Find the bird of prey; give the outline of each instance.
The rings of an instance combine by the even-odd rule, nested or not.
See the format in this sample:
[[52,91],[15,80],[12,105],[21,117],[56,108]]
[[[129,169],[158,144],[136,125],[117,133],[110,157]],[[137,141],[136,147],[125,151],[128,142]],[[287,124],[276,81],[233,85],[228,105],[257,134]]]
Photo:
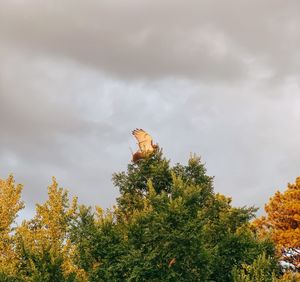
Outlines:
[[139,150],[135,153],[133,155],[132,161],[135,163],[139,160],[148,156],[152,154],[158,147],[158,145],[157,144],[153,144],[153,140],[151,136],[145,131],[142,129],[136,129],[132,131],[132,133],[137,140],[138,142]]

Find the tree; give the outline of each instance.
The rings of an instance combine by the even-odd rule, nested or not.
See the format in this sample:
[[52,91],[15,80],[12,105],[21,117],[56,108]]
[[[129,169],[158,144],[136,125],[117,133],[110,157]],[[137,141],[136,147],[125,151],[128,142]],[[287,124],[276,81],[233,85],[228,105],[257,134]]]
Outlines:
[[154,189],[159,193],[163,191],[170,192],[172,180],[171,171],[169,165],[169,161],[162,157],[162,151],[158,151],[150,156],[146,160],[142,159],[137,163],[131,163],[128,165],[127,172],[115,173],[112,179],[115,186],[118,187],[121,195],[117,200],[119,210],[124,212],[128,217],[133,210],[143,208],[143,199],[148,190],[147,184],[148,180],[152,180]]
[[[92,235],[91,246],[99,246],[92,256],[94,261],[100,263],[92,271],[99,281],[105,277],[109,277],[113,281],[232,281],[232,268],[247,263],[251,264],[263,251],[272,256],[274,252],[271,242],[261,241],[250,231],[249,222],[255,213],[255,208],[232,208],[230,199],[214,193],[212,183],[213,178],[206,175],[206,170],[198,157],[192,156],[186,166],[178,164],[171,168],[169,161],[165,159],[160,151],[134,164],[129,164],[127,172],[115,173],[113,177],[114,184],[120,189],[120,196],[109,220],[104,216],[104,223],[94,226],[98,231]],[[113,273],[120,275],[112,278]],[[102,242],[106,242],[106,246]]]
[[59,187],[54,177],[53,182],[48,188],[48,200],[42,205],[36,204],[36,216],[31,221],[25,221],[16,229],[16,235],[18,239],[16,247],[20,254],[20,260],[19,271],[21,276],[32,281],[73,281],[77,280],[82,281],[86,280],[84,272],[74,264],[74,258],[76,255],[76,247],[72,245],[69,236],[70,222],[76,218],[77,204],[77,199],[74,198],[71,205],[69,203],[68,192]]
[[[90,207],[78,206],[76,198],[70,203],[67,191],[59,187],[55,177],[48,189],[48,198],[45,203],[36,205],[36,213],[32,220],[26,220],[14,230],[11,225],[18,211],[22,206],[20,199],[21,186],[15,186],[12,178],[0,183],[0,214],[3,218],[0,225],[3,236],[0,240],[3,252],[1,257],[0,280],[9,282],[26,281],[36,282],[43,281],[47,282],[54,281],[70,282],[89,281],[201,281],[230,282],[237,277],[269,277],[266,267],[274,260],[274,247],[268,239],[262,239],[250,229],[250,221],[253,217],[256,209],[252,207],[233,208],[230,198],[214,192],[213,185],[213,178],[207,175],[205,167],[198,156],[191,156],[186,166],[178,164],[171,166],[169,161],[162,156],[162,151],[157,151],[135,163],[129,163],[127,171],[114,174],[113,181],[120,191],[120,195],[115,206],[105,211],[98,207],[94,210]],[[258,267],[262,271],[253,271]]]
[[278,253],[282,256],[281,259],[293,264],[298,271],[300,270],[300,193],[300,178],[299,176],[293,184],[288,183],[287,189],[283,192],[277,191],[274,196],[270,198],[269,202],[265,206],[266,215],[254,221],[253,225],[262,236],[270,236],[275,243],[276,244]]
[[14,229],[13,224],[17,216],[17,213],[25,206],[21,200],[22,184],[15,185],[14,177],[11,175],[5,180],[0,179],[0,272],[3,272],[3,275],[12,275],[16,274],[17,265],[18,261],[18,257],[14,249],[14,234],[13,236]]
[[81,205],[79,215],[72,228],[72,233],[71,240],[77,247],[78,253],[79,255],[76,261],[79,266],[87,272],[88,281],[94,282],[107,281],[125,281],[124,276],[126,272],[124,269],[125,260],[125,256],[128,252],[125,238],[126,234],[121,225],[117,223],[114,215],[111,211],[103,212],[102,208],[97,208],[96,212],[92,212],[92,209]]
[[233,278],[233,282],[274,282],[279,281],[276,277],[276,269],[277,271],[276,263],[273,258],[267,257],[265,253],[262,253],[255,259],[253,263],[249,265],[245,264],[242,264],[242,268],[240,268],[234,267],[232,272]]
[[[144,160],[140,160],[137,164],[128,164],[128,171],[113,175],[115,184],[119,186],[121,194],[118,200],[118,204],[112,211],[103,212],[99,208],[97,214],[92,214],[90,209],[83,209],[74,230],[74,242],[89,261],[87,268],[90,281],[205,281],[209,278],[210,270],[209,254],[205,247],[204,236],[202,231],[203,223],[198,215],[199,207],[203,205],[206,188],[211,178],[204,176],[205,169],[198,159],[190,162],[191,168],[176,165],[176,173],[169,165],[169,161],[163,158],[160,152]],[[205,179],[205,183],[201,186],[199,175]],[[79,234],[84,234],[88,240],[83,239]]]

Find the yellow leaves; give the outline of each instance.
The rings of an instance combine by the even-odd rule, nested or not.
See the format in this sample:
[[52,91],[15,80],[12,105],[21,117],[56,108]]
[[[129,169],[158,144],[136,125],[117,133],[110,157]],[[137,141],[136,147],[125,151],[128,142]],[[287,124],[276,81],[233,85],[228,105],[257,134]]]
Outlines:
[[15,185],[13,176],[11,174],[7,180],[0,180],[0,232],[10,232],[10,226],[14,221],[19,210],[21,210],[24,206],[23,202],[20,200],[21,198],[22,185]]
[[81,269],[76,265],[75,265],[73,261],[76,255],[77,249],[76,251],[76,246],[72,245],[71,241],[67,240],[63,246],[62,249],[61,253],[63,254],[63,262],[62,267],[65,274],[65,275],[69,275],[76,272],[76,276],[77,280],[75,281],[88,281],[86,272],[82,269]]
[[112,223],[113,222],[115,218],[115,213],[113,208],[113,210],[107,209],[105,212],[101,207],[97,206],[95,208],[96,212],[95,213],[95,222],[98,224]]
[[280,282],[280,281],[287,282],[300,281],[300,273],[291,272],[287,272],[283,274],[282,279],[278,280]]
[[269,233],[276,244],[279,251],[282,247],[286,248],[299,247],[300,245],[300,178],[299,176],[293,184],[289,184],[286,190],[282,193],[277,191],[274,196],[270,198],[269,202],[265,206],[265,210],[267,214],[266,218],[261,218],[254,221],[253,225],[264,234]]
[[46,238],[50,238],[54,241],[60,240],[66,232],[68,227],[68,222],[76,215],[77,209],[77,198],[74,198],[71,207],[69,206],[68,192],[62,188],[58,188],[58,184],[55,178],[53,178],[53,183],[48,188],[48,200],[42,205],[36,205],[36,215],[35,219],[40,223],[43,228],[40,228],[44,234]]
[[263,217],[257,218],[251,222],[250,226],[251,230],[255,232],[259,237],[264,238],[271,236],[269,231],[271,227],[272,227],[268,221],[267,221],[265,216],[261,216]]
[[218,193],[216,194],[216,198],[219,202],[224,203],[229,206],[231,204],[232,200],[232,198],[230,197],[226,197],[225,195]]
[[156,192],[155,189],[153,185],[153,183],[151,179],[148,179],[147,184],[148,189],[149,193],[149,196],[152,197],[156,196]]
[[69,203],[68,191],[58,187],[58,183],[54,177],[52,183],[48,188],[48,199],[44,204],[36,205],[36,215],[32,220],[23,222],[21,226],[17,228],[17,234],[22,241],[22,244],[26,250],[41,257],[47,251],[53,259],[61,257],[63,258],[62,268],[65,276],[75,272],[79,281],[86,281],[85,272],[76,266],[74,262],[76,255],[76,246],[72,245],[69,239],[68,239],[71,220],[76,217],[78,208],[77,198],[73,198],[72,203]]
[[15,265],[17,262],[17,256],[13,247],[13,243],[14,239],[11,233],[13,229],[12,225],[18,213],[24,206],[23,202],[21,200],[22,185],[15,185],[14,179],[11,174],[6,180],[0,180],[0,266],[1,270],[9,274],[13,274],[16,270]]
[[[27,221],[23,221],[21,225],[15,228],[12,226],[19,210],[23,208],[24,204],[21,200],[22,185],[16,185],[13,176],[10,176],[5,180],[0,179],[0,272],[3,272],[7,275],[18,276],[23,274],[18,273],[20,263],[24,265],[24,254],[30,254],[27,261],[27,266],[33,271],[39,271],[34,257],[43,259],[47,253],[50,255],[51,261],[54,264],[62,258],[62,263],[61,267],[65,277],[76,273],[76,281],[87,281],[87,274],[75,264],[75,260],[78,255],[76,245],[73,245],[69,239],[71,225],[70,222],[76,218],[78,210],[77,198],[75,196],[70,204],[67,191],[59,187],[54,177],[52,183],[48,188],[48,199],[45,203],[36,205],[36,214],[32,220]],[[27,276],[22,277],[27,281]]]
[[173,214],[177,214],[184,213],[186,209],[184,199],[182,196],[179,196],[174,199],[171,198],[168,203],[168,205],[169,211],[173,213]]
[[98,218],[98,220],[102,220],[104,217],[105,212],[104,211],[100,206],[96,205],[95,207],[96,213],[96,218]]

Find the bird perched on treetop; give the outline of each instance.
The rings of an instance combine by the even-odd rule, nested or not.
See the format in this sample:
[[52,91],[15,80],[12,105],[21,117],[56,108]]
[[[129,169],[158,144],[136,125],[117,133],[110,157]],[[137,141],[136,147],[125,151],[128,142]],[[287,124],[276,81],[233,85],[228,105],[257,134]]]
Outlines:
[[137,140],[138,142],[139,150],[135,153],[134,153],[132,157],[132,161],[135,163],[139,160],[143,158],[147,157],[152,154],[152,153],[158,149],[158,145],[157,144],[153,144],[153,140],[151,136],[145,131],[142,129],[136,129],[132,131],[132,133]]

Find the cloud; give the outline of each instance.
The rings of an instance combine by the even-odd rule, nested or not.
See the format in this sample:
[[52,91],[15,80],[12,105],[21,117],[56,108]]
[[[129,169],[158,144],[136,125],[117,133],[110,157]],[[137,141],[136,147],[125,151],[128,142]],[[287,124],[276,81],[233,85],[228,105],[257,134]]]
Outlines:
[[147,129],[173,162],[186,162],[190,152],[197,152],[206,163],[209,175],[215,175],[215,190],[232,196],[237,205],[252,204],[262,206],[278,187],[283,189],[288,181],[292,182],[299,173],[299,105],[299,36],[298,1],[290,1],[288,6],[281,1],[229,1],[222,3],[215,1],[123,1],[72,1],[64,0],[47,2],[12,0],[0,2],[0,177],[5,177],[12,171],[19,182],[24,184],[24,198],[28,207],[25,214],[32,212],[33,204],[46,198],[46,187],[50,184],[52,175],[56,176],[61,186],[69,188],[72,195],[76,194],[83,203],[110,207],[119,193],[110,180],[113,172],[125,169],[130,157],[130,147],[135,151],[136,145],[130,131],[137,127]]
[[299,46],[299,20],[298,15],[299,1],[290,1],[288,6],[281,1],[227,1],[222,3],[215,1],[165,1],[147,0],[139,1],[133,0],[121,1],[71,1],[67,0],[43,2],[32,1],[2,1],[0,5],[0,32],[6,40],[42,53],[70,58],[85,65],[89,65],[123,79],[158,79],[170,77],[179,77],[207,81],[220,80],[224,82],[248,79],[253,73],[270,72],[276,79],[295,74],[299,68],[299,56],[297,51]]
[[113,204],[118,193],[117,189],[112,186],[111,179],[112,173],[125,168],[131,157],[130,148],[136,150],[136,144],[130,133],[132,129],[138,126],[145,127],[155,133],[155,129],[167,115],[178,108],[182,99],[173,99],[173,94],[178,95],[175,85],[173,89],[166,85],[170,93],[161,98],[161,84],[151,86],[144,83],[127,84],[121,81],[117,81],[70,61],[39,56],[31,52],[1,48],[0,71],[1,75],[0,86],[0,127],[2,132],[0,142],[0,164],[1,177],[5,177],[10,173],[15,173],[18,182],[24,183],[24,198],[28,206],[27,214],[33,209],[34,203],[39,202],[46,198],[46,188],[50,183],[52,175],[56,176],[62,186],[70,189],[71,193],[77,195],[83,203],[108,207]]

